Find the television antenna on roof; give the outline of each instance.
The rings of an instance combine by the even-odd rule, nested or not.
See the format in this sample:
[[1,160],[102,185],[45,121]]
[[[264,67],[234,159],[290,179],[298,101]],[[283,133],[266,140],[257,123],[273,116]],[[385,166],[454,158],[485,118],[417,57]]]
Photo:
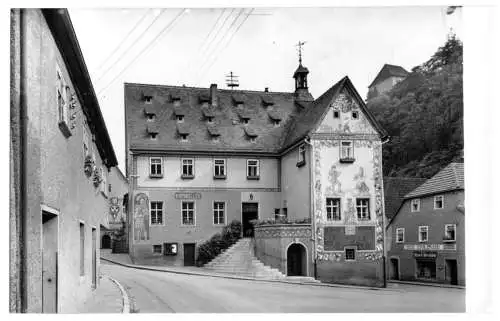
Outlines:
[[229,88],[234,89],[234,87],[239,87],[239,79],[238,81],[239,76],[234,75],[232,71],[227,75],[226,76],[226,83]]

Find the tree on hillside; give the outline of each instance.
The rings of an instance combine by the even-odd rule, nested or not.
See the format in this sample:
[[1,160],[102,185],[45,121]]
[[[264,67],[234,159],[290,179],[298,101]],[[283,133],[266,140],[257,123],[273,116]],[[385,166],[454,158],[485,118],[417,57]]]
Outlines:
[[384,166],[384,174],[389,176],[430,177],[446,165],[460,156],[463,148],[463,47],[461,42],[455,35],[451,35],[443,46],[439,48],[431,58],[419,66],[416,66],[405,80],[399,83],[390,91],[375,98],[368,100],[367,105],[381,124],[393,139],[384,146],[383,156]]

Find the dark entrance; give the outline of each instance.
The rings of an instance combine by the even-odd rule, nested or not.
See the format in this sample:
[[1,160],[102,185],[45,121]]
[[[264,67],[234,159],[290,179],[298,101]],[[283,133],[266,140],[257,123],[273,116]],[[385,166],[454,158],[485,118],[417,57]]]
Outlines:
[[242,226],[243,236],[246,237],[253,237],[254,235],[254,228],[253,224],[250,223],[250,221],[258,219],[258,203],[242,203]]
[[289,246],[287,252],[287,276],[306,276],[306,266],[307,262],[306,255],[306,250],[303,245],[299,244],[300,243],[296,243]]
[[194,266],[195,264],[195,243],[185,243],[183,244],[184,258],[184,266]]
[[97,243],[97,235],[96,228],[92,228],[92,287],[95,289],[97,286]]
[[457,268],[457,261],[455,260],[445,260],[446,268],[445,272],[446,274],[446,281],[450,284],[454,285],[458,285]]
[[58,264],[57,259],[58,237],[58,217],[52,213],[42,212],[42,224],[43,222],[42,238],[42,313],[57,313],[58,279]]
[[391,271],[390,278],[393,280],[399,280],[399,260],[395,258],[391,258],[390,261]]
[[103,235],[101,243],[101,248],[104,249],[110,249],[111,247],[111,239],[109,235],[105,234],[106,235]]

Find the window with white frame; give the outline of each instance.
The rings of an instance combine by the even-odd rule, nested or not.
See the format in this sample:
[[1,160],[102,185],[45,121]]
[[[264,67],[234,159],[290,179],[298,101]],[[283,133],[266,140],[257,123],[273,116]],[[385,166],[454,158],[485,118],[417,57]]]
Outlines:
[[298,158],[297,165],[299,166],[305,164],[306,148],[305,144],[303,144],[299,146],[298,151]]
[[427,242],[428,240],[428,226],[419,226],[418,229],[418,234],[419,242]]
[[353,145],[351,141],[342,141],[341,144],[341,159],[352,159],[354,158],[353,151]]
[[68,98],[69,92],[63,74],[59,66],[56,63],[56,96],[58,112],[58,119],[59,127],[65,136],[68,137],[71,135],[69,124],[69,96]]
[[411,202],[411,212],[419,212],[420,210],[420,199],[416,198],[418,199],[412,199]]
[[247,178],[255,178],[259,177],[259,160],[247,160]]
[[445,234],[444,241],[456,241],[456,225],[454,224],[446,224],[445,227]]
[[217,201],[213,203],[213,224],[216,225],[224,225],[225,223],[225,202],[224,202]]
[[150,176],[153,177],[160,177],[163,175],[162,164],[162,158],[160,157],[151,157],[150,160]]
[[396,231],[396,243],[403,243],[404,241],[404,237],[405,229],[403,228],[397,228]]
[[341,220],[340,203],[340,199],[338,198],[327,198],[326,201],[326,205],[327,221],[336,221]]
[[188,178],[194,177],[194,159],[189,158],[186,158],[182,159],[182,177],[190,177]]
[[369,198],[357,198],[356,201],[356,206],[357,216],[358,220],[369,220],[370,218]]
[[438,195],[434,197],[434,209],[443,209],[444,205],[444,196],[442,195]]
[[226,160],[224,159],[214,159],[214,177],[219,178],[225,177],[226,175]]
[[163,225],[163,202],[161,201],[151,201],[150,204],[150,215],[151,225]]
[[182,225],[194,225],[195,223],[195,205],[193,201],[182,201]]

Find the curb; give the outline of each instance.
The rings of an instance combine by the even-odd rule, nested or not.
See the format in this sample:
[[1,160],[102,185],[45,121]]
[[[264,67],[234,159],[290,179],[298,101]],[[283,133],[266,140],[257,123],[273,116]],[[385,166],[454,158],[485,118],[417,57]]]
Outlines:
[[115,279],[110,276],[106,275],[106,277],[110,279],[119,289],[121,293],[122,297],[122,301],[123,305],[122,312],[123,314],[127,314],[130,313],[130,300],[123,286]]
[[427,286],[444,288],[459,289],[465,290],[466,288],[465,286],[451,285],[447,284],[431,283],[415,282],[409,281],[391,280],[387,282],[389,283],[398,284],[404,284],[422,286]]
[[188,275],[192,275],[210,277],[222,278],[229,279],[244,280],[265,282],[272,283],[280,283],[298,285],[304,285],[324,287],[344,288],[364,290],[389,291],[401,292],[396,289],[381,288],[364,286],[346,285],[341,284],[319,283],[298,282],[294,282],[283,280],[270,280],[230,275],[210,274],[193,272],[189,271],[180,271],[164,269],[126,264],[101,257],[101,260],[125,267],[143,270],[162,272],[169,273]]

